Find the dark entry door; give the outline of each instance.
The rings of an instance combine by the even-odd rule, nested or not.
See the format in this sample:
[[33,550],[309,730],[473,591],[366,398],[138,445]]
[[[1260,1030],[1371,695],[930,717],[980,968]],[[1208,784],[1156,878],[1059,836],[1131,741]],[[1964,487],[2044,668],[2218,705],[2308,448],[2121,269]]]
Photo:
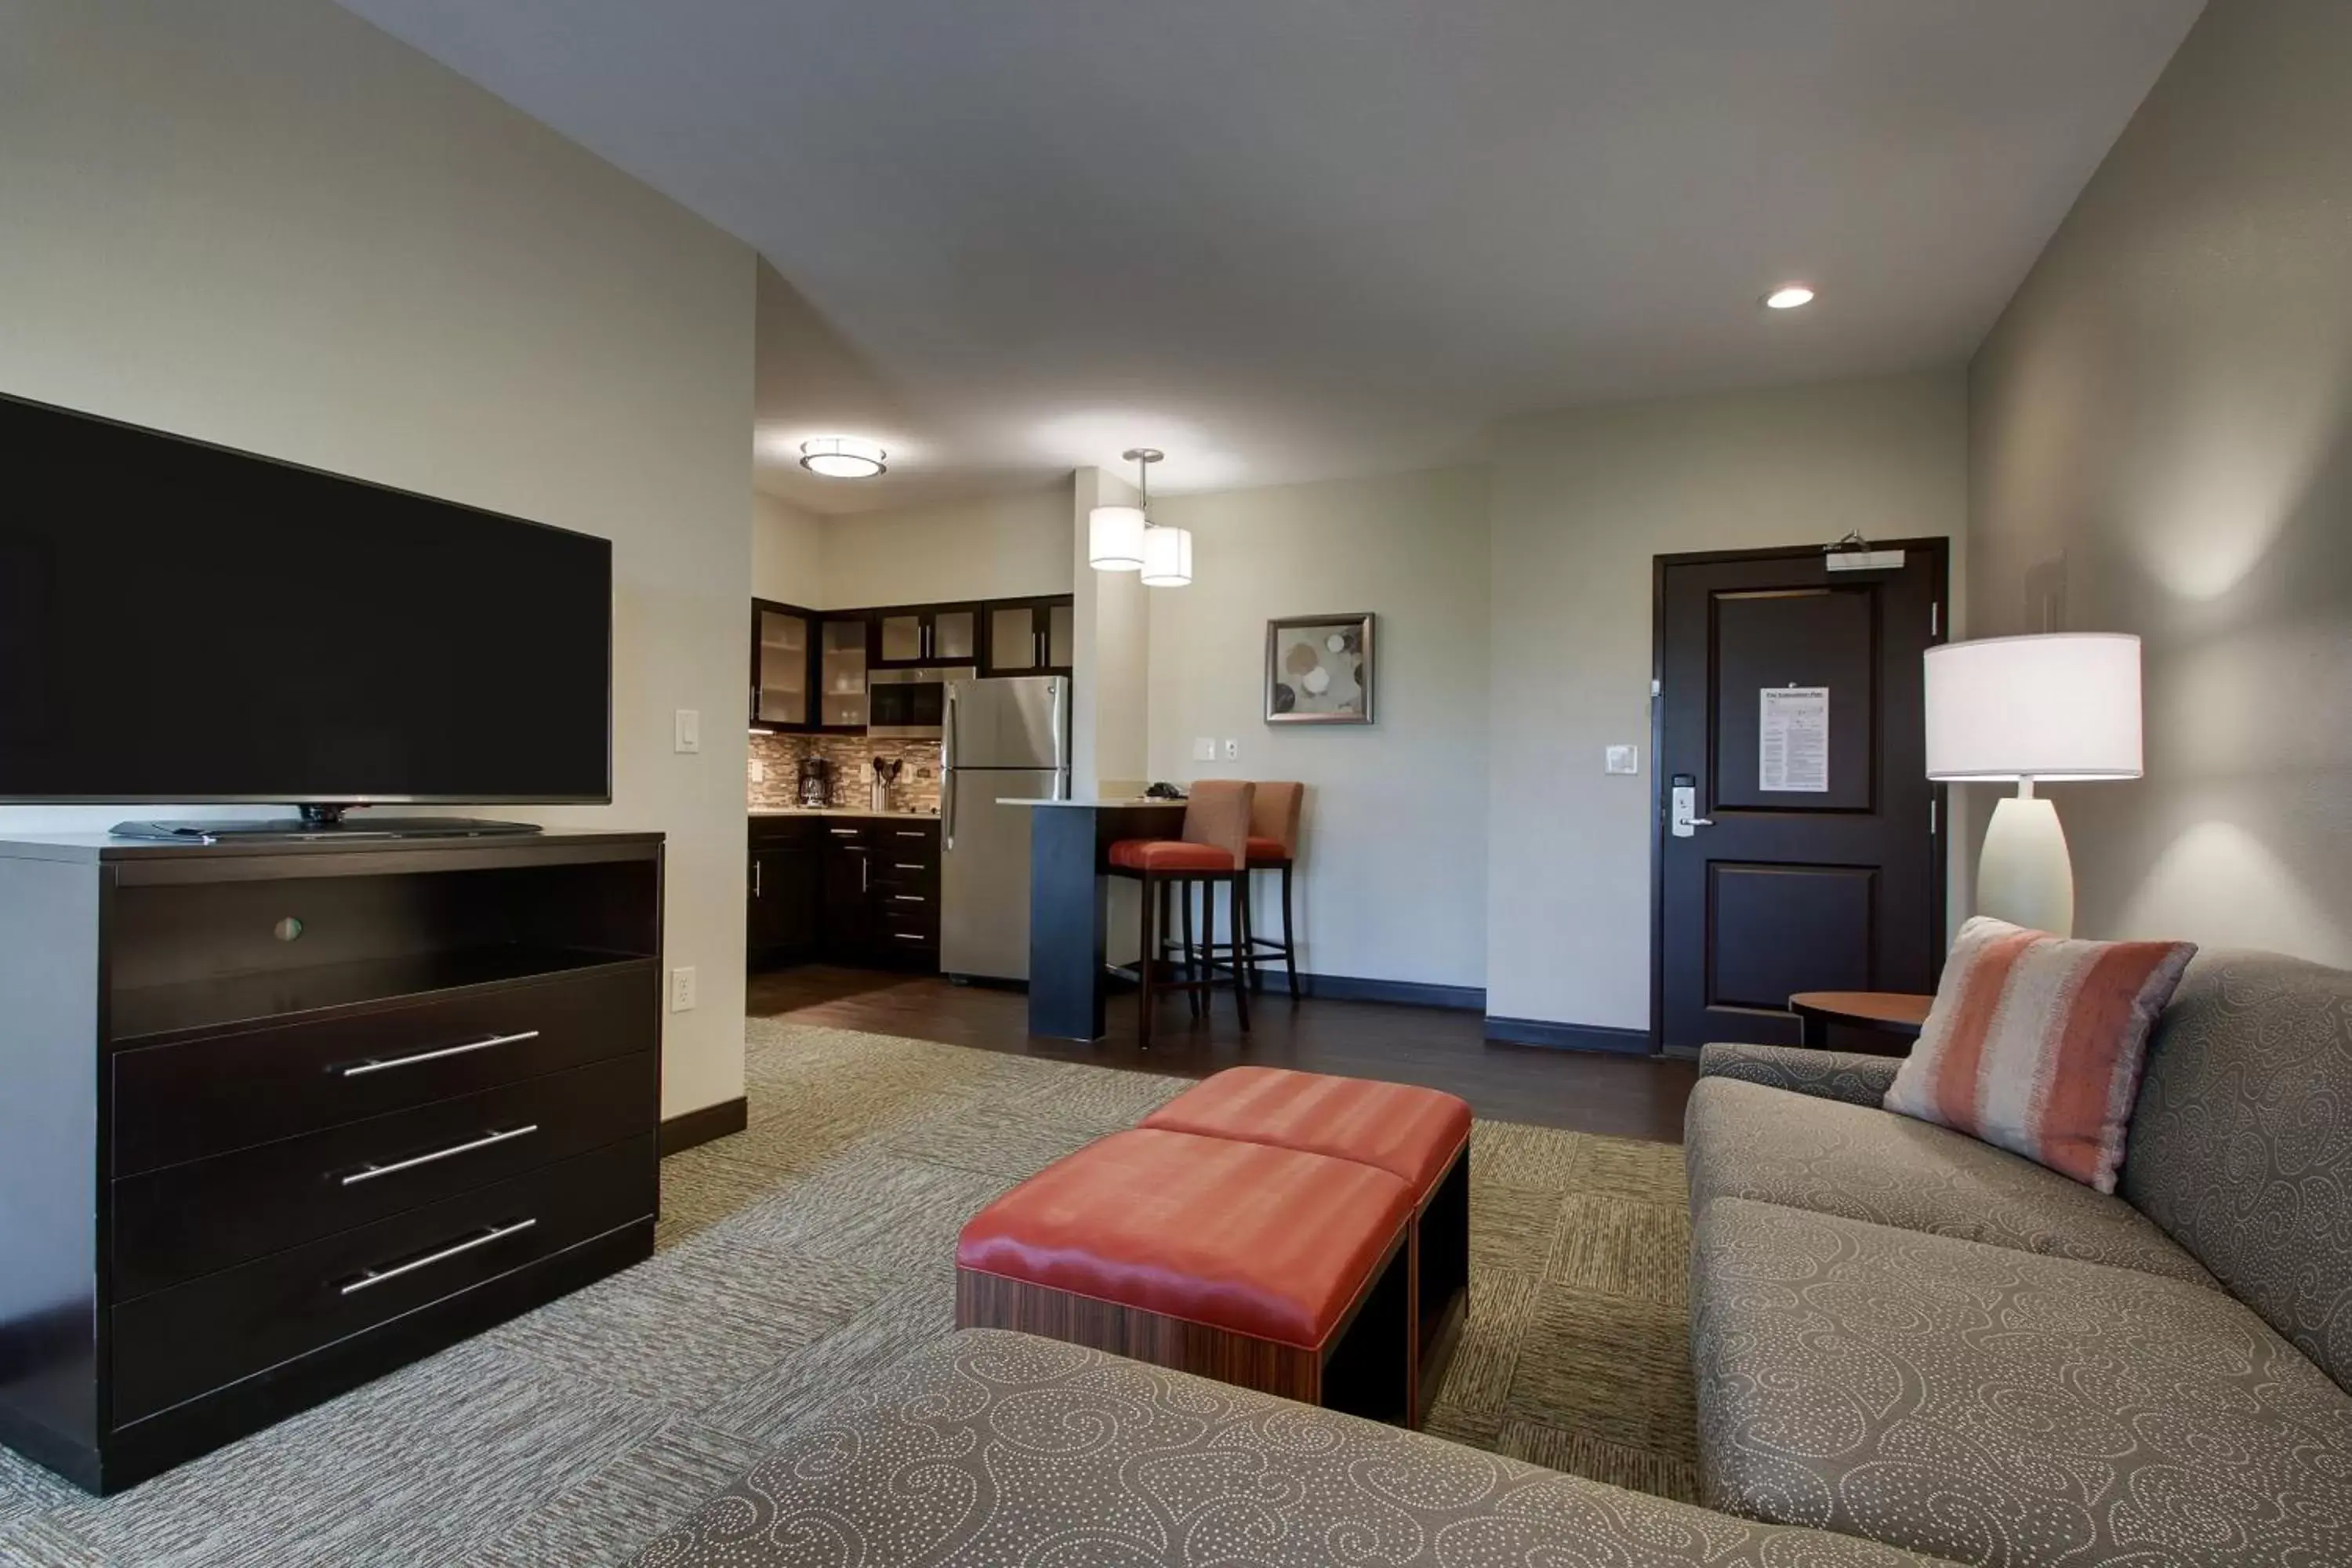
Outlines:
[[[1657,558],[1657,782],[1654,1029],[1663,1048],[1720,1041],[1799,1043],[1799,1021],[1784,1010],[1790,994],[1809,990],[1932,991],[1944,952],[1941,792],[1924,778],[1923,650],[1943,639],[1947,563],[1944,541],[1906,541],[1875,547],[1902,553],[1900,566],[1832,571],[1820,548]],[[1690,790],[1687,827],[1675,830],[1676,787]]]

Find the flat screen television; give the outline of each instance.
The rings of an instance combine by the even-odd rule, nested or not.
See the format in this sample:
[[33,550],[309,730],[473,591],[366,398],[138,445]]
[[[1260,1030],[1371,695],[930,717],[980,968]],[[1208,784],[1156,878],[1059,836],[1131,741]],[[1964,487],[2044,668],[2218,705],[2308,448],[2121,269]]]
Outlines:
[[601,803],[610,800],[611,545],[602,539],[18,399],[0,397],[0,801],[17,803],[286,803],[324,826],[346,805],[383,803]]

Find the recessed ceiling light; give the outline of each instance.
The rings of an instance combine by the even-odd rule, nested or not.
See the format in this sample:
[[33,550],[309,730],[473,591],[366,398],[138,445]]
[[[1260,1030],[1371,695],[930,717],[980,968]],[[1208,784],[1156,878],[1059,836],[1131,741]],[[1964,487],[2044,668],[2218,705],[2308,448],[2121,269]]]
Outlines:
[[1763,300],[1764,306],[1776,310],[1792,310],[1806,305],[1814,300],[1815,292],[1810,286],[1792,283],[1781,286],[1767,295]]
[[802,443],[800,465],[811,472],[828,478],[856,479],[877,477],[886,471],[886,450],[878,445],[851,437],[835,437],[812,439]]

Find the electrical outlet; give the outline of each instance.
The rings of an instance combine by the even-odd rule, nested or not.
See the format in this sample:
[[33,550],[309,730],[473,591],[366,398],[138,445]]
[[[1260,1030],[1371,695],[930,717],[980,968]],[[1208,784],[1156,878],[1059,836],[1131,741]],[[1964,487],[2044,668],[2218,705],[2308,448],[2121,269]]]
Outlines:
[[1239,756],[1239,744],[1237,739],[1228,738],[1223,742],[1223,756],[1226,761],[1237,760]]
[[681,754],[699,753],[699,711],[693,710],[677,710],[675,715],[675,752]]
[[1213,761],[1217,755],[1216,742],[1213,737],[1196,737],[1192,743],[1192,758],[1196,761]]
[[696,967],[683,966],[672,970],[670,973],[670,1012],[680,1013],[694,1010],[698,1005],[698,979]]
[[1637,774],[1639,771],[1639,748],[1633,745],[1612,744],[1605,747],[1605,772],[1610,774]]

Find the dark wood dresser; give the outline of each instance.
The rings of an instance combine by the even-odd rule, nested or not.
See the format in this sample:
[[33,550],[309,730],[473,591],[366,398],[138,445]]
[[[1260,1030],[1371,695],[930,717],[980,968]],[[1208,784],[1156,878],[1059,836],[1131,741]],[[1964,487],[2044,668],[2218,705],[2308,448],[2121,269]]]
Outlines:
[[0,1441],[95,1492],[114,1491],[649,1256],[656,1212],[663,850],[659,834],[547,833],[523,838],[193,845],[129,843],[98,836],[0,840]]

